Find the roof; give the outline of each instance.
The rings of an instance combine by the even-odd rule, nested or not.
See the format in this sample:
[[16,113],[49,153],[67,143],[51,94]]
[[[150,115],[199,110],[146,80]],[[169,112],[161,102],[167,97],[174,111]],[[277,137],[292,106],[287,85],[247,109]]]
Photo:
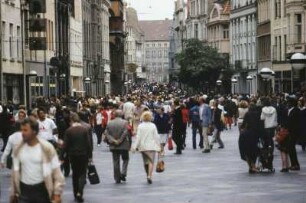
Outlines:
[[145,41],[166,41],[170,40],[170,34],[172,23],[174,21],[167,19],[163,20],[153,20],[139,21],[139,25],[144,32],[145,34]]
[[137,12],[134,8],[130,7],[128,7],[126,11],[127,24],[135,29],[140,33],[144,33],[141,29],[138,22],[139,22],[137,14]]

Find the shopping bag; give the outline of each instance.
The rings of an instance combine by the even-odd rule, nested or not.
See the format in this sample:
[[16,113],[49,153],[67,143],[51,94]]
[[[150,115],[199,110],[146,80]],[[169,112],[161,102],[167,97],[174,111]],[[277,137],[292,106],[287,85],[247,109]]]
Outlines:
[[159,160],[156,167],[156,171],[157,173],[161,173],[164,172],[165,168],[165,164],[163,160]]
[[91,164],[89,164],[88,167],[88,177],[90,184],[95,185],[95,184],[99,184],[100,182],[100,181],[95,165]]
[[172,139],[173,138],[169,137],[168,142],[168,150],[173,150],[173,144]]

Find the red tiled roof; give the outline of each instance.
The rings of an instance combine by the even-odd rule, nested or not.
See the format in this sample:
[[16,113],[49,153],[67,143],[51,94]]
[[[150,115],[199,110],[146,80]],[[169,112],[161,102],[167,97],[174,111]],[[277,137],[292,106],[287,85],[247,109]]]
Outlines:
[[172,20],[166,20],[168,19],[164,20],[151,20],[139,21],[139,25],[144,32],[145,34],[145,40],[148,41],[165,41],[169,40],[169,34],[171,30],[172,22]]

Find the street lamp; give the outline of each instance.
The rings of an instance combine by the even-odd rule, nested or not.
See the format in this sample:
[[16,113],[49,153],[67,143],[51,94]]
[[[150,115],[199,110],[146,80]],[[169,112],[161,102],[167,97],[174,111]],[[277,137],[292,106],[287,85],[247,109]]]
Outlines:
[[235,95],[236,91],[235,88],[236,90],[236,85],[238,82],[239,81],[235,78],[232,78],[231,81],[234,88],[234,92],[233,92]]
[[66,83],[65,85],[66,74],[62,73],[64,74],[60,74],[59,76],[60,84],[60,90],[59,94],[65,95],[66,93]]
[[[306,64],[306,56],[304,54],[300,53],[296,53],[291,56],[290,62],[292,66],[291,75],[291,92],[293,92],[293,71],[300,71],[304,69]],[[305,72],[305,81],[306,79],[306,70]]]
[[291,58],[290,63],[291,61],[292,67],[293,69],[298,71],[304,69],[304,68],[306,64],[306,56],[301,53],[296,53],[292,55]]
[[32,106],[32,85],[31,87],[32,79],[33,77],[37,77],[38,74],[37,73],[35,70],[31,70],[27,76],[28,76],[28,80],[29,90],[28,88],[29,94],[28,93],[29,97],[29,107],[31,110]]
[[270,69],[271,68],[265,67],[261,69],[259,73],[263,80],[265,84],[265,94],[268,94],[268,81],[274,77],[273,74],[276,74]]
[[247,76],[246,80],[248,81],[249,85],[249,93],[251,96],[252,88],[252,83],[253,77],[249,75],[250,76]]
[[84,80],[87,96],[89,92],[89,86],[91,82],[91,78],[87,77],[85,78],[84,79]]
[[59,76],[60,80],[64,80],[66,78],[66,74],[62,74]]
[[218,87],[219,91],[220,95],[221,93],[221,89],[222,81],[221,80],[217,80],[216,83]]

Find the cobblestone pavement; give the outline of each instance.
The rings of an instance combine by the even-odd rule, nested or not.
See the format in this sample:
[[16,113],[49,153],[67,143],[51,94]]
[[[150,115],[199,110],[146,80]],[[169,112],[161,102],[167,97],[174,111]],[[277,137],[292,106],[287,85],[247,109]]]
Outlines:
[[[280,173],[281,165],[279,151],[275,151],[275,159],[274,163],[276,170],[275,174],[268,173],[251,175],[247,174],[248,169],[246,163],[240,160],[238,148],[238,130],[235,128],[231,130],[223,132],[222,135],[225,145],[225,149],[213,149],[211,153],[207,154],[203,154],[200,149],[193,150],[191,146],[191,130],[188,128],[188,146],[181,156],[173,155],[174,151],[167,151],[165,159],[166,169],[164,173],[158,174],[154,174],[152,186],[147,184],[145,175],[142,164],[142,159],[139,153],[131,154],[127,182],[123,184],[117,185],[114,183],[113,176],[111,154],[106,146],[96,147],[94,153],[94,161],[97,167],[102,183],[94,186],[87,184],[84,197],[86,202],[91,203],[165,203],[189,203],[198,202],[227,203],[302,203],[306,202],[306,153],[301,151],[300,147],[297,145],[298,155],[302,170],[298,172],[291,172],[287,174]],[[7,202],[10,178],[8,170],[0,170],[1,192],[0,203]],[[74,203],[72,191],[71,177],[67,177],[63,200],[63,203]]]

